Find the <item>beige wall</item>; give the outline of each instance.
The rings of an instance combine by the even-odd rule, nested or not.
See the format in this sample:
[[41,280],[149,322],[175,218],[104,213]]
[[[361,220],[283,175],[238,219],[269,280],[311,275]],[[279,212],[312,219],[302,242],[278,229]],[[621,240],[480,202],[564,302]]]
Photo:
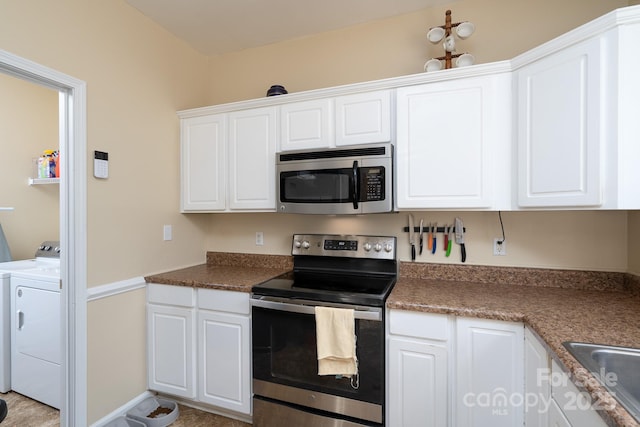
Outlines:
[[[24,2],[0,0],[0,48],[85,81],[87,85],[87,110],[88,271],[88,287],[197,263],[204,261],[203,217],[180,215],[179,210],[179,124],[176,111],[206,102],[207,59],[121,1],[39,0]],[[88,419],[90,424],[146,390],[144,291],[88,303]],[[108,151],[110,156],[110,177],[106,181],[92,178],[92,150]],[[172,224],[174,241],[162,242],[162,224]],[[24,160],[28,162],[34,154],[30,149]]]
[[14,260],[33,258],[38,245],[45,240],[59,240],[59,184],[28,186],[28,177],[35,177],[32,159],[41,156],[44,150],[57,150],[59,145],[58,137],[58,92],[26,81],[0,74],[0,134],[0,149],[2,153],[2,166],[0,170],[0,207],[15,207],[14,211],[0,211],[0,221]]
[[[412,212],[417,223],[421,217],[426,222],[436,222],[440,225],[451,224],[456,216],[461,217],[468,232],[465,237],[468,264],[612,271],[625,272],[627,268],[627,211],[598,212],[594,211],[562,212],[502,212],[507,247],[507,256],[501,257],[493,256],[493,239],[502,236],[497,212]],[[239,214],[235,215],[219,214],[212,216],[207,245],[208,250],[289,255],[291,251],[291,236],[295,233],[349,233],[369,235],[395,235],[398,239],[398,255],[401,260],[411,260],[407,234],[402,232],[402,228],[407,226],[407,212],[402,213],[345,217],[317,216],[282,214]],[[455,245],[450,258],[445,257],[441,249],[434,255],[424,253],[416,261],[460,264],[460,247]],[[264,246],[255,246],[255,234],[258,230],[264,232]]]
[[508,59],[616,8],[626,6],[627,0],[539,0],[463,0],[416,12],[336,31],[223,55],[211,59],[211,92],[208,102],[214,104],[263,97],[272,84],[283,84],[290,93],[357,82],[421,73],[426,60],[444,54],[440,44],[434,46],[426,40],[426,33],[430,27],[444,24],[445,11],[450,8],[454,22],[468,20],[476,24],[476,33],[470,38],[457,44],[459,50],[474,53],[478,64]]

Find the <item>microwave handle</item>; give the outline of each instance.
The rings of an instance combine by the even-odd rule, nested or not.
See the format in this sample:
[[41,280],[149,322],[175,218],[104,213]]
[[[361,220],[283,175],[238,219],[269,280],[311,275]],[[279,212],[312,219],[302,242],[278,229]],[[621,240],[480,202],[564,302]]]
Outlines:
[[353,191],[353,208],[357,210],[358,209],[359,193],[358,167],[358,161],[354,161],[353,164],[352,169]]

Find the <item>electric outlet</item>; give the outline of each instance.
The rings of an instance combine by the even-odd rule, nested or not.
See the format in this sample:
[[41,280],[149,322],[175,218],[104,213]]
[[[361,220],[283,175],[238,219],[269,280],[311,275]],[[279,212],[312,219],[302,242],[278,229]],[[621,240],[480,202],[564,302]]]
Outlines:
[[506,256],[506,241],[503,241],[502,238],[494,238],[493,251],[493,255],[496,256]]
[[255,237],[255,242],[256,246],[263,246],[264,244],[264,239],[263,232],[256,232]]

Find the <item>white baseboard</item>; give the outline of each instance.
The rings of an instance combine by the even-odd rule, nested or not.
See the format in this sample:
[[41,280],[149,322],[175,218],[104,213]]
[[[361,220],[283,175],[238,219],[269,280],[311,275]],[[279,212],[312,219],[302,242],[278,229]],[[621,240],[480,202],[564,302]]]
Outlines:
[[146,283],[144,277],[140,276],[125,280],[88,288],[86,293],[88,302],[108,297],[146,287]]
[[155,394],[149,391],[146,391],[141,394],[123,405],[104,417],[92,424],[91,427],[101,427],[121,416],[123,416],[130,410],[147,398],[156,396]]

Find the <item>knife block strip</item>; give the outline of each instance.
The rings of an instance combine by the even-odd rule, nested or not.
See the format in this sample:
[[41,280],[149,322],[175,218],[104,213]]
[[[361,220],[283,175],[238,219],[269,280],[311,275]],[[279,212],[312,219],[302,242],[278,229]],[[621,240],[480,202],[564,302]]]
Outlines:
[[[444,227],[436,227],[436,233],[444,233],[448,230]],[[408,233],[410,231],[408,226],[404,226],[406,227],[403,227],[403,232],[407,232]],[[427,233],[429,232],[429,228],[424,226],[423,227],[423,233]],[[420,229],[419,225],[418,227],[414,226],[414,232],[419,233]],[[463,227],[463,233],[467,231],[466,227]],[[454,228],[453,226],[451,231],[455,233],[455,226]]]

